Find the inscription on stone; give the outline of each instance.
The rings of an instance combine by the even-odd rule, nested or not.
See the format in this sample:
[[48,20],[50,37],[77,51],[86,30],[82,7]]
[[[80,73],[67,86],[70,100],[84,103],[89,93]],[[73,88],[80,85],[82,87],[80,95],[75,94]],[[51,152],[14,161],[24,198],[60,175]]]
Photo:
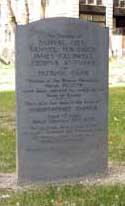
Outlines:
[[92,175],[105,171],[107,167],[107,98],[108,94],[107,90],[108,78],[107,64],[108,60],[108,30],[91,23],[87,23],[77,19],[63,18],[56,18],[35,22],[25,26],[18,26],[16,36],[16,64],[17,70],[16,74],[17,100],[17,136],[18,152],[17,156],[18,162],[18,178],[19,182],[55,181],[81,177],[87,175]]

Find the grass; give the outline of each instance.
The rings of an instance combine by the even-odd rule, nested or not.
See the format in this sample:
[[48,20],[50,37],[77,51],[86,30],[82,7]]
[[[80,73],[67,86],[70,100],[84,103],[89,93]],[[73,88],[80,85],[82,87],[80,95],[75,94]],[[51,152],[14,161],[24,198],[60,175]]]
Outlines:
[[[15,93],[13,92],[0,92],[0,115],[1,119],[0,130],[0,172],[14,172],[15,170],[16,165],[15,160],[15,149],[16,145],[15,140]],[[110,88],[109,101],[109,160],[118,163],[122,163],[125,159],[125,87],[120,87],[122,88]]]
[[16,164],[15,158],[16,160],[15,149],[16,142],[15,139],[15,93],[13,92],[0,92],[0,171],[3,172],[11,172],[15,171]]
[[18,205],[23,206],[124,206],[125,200],[125,187],[124,185],[104,186],[85,186],[80,184],[78,185],[73,185],[75,186],[67,185],[63,186],[59,187],[60,186],[48,186],[41,188],[31,189],[33,188],[23,191],[16,191],[18,192],[4,190],[0,189],[0,206],[14,206]]
[[10,113],[13,112],[14,114],[15,110],[15,92],[11,91],[7,92],[0,92],[0,112],[6,112]]
[[121,87],[123,88],[110,88],[109,105],[109,153],[109,159],[114,161],[115,160],[119,161],[117,162],[125,161],[125,87]]
[[14,172],[16,167],[16,163],[15,156],[16,158],[15,149],[15,132],[11,130],[3,129],[1,130],[0,143],[0,171],[3,172]]

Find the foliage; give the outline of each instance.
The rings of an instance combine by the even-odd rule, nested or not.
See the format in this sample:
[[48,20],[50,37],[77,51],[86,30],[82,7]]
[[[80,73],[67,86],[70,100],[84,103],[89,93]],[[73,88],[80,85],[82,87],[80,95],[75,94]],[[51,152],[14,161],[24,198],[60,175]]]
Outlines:
[[102,186],[92,186],[79,184],[73,186],[69,185],[61,186],[52,186],[52,185],[40,188],[33,188],[23,191],[19,191],[13,192],[15,191],[0,190],[0,206],[31,206],[124,206],[125,201],[125,197],[124,193],[125,191],[125,187],[124,185]]

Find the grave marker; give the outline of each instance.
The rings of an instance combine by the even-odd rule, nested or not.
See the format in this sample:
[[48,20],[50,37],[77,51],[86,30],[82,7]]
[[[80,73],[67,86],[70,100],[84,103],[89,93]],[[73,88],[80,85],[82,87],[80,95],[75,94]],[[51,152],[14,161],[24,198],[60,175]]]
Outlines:
[[31,23],[25,26],[18,26],[16,34],[16,82],[17,104],[17,161],[18,181],[27,183],[30,182],[38,182],[59,181],[71,179],[88,175],[93,175],[105,171],[107,167],[107,109],[108,87],[108,29],[100,27],[95,24],[76,19],[68,18],[54,18]]

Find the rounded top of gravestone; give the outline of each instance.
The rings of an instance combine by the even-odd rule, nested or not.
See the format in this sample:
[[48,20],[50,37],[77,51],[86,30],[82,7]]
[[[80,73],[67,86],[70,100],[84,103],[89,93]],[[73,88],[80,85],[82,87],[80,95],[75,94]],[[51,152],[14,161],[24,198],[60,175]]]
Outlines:
[[43,19],[36,21],[30,23],[26,25],[18,25],[17,27],[23,26],[28,28],[34,26],[34,27],[36,26],[40,28],[41,26],[53,24],[54,26],[55,24],[59,27],[63,24],[67,25],[66,24],[70,25],[68,24],[73,25],[71,24],[76,25],[74,24],[84,27],[84,29],[88,29],[86,28],[90,27],[102,30],[108,29],[107,27],[103,27],[94,22],[91,22],[83,20],[77,18],[61,17],[52,17],[54,18],[49,18]]

